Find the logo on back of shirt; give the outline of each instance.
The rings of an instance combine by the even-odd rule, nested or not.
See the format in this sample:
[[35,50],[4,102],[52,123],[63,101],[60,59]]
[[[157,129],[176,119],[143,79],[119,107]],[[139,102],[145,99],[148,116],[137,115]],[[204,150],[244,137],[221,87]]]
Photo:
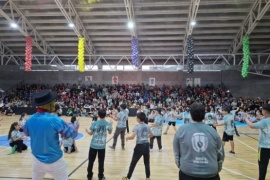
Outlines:
[[140,135],[141,137],[141,139],[147,139],[148,137],[148,128],[147,127],[143,127]]
[[208,140],[207,136],[203,133],[195,133],[195,135],[194,133],[192,137],[191,141],[192,139],[192,143],[193,149],[197,152],[202,152],[206,151],[206,150],[208,146]]

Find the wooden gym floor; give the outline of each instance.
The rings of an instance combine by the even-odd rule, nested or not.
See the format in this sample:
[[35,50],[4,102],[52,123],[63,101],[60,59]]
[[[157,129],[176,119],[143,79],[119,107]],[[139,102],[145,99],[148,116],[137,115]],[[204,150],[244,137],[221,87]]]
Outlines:
[[[226,143],[225,148],[226,155],[222,170],[220,174],[221,179],[227,180],[244,179],[258,179],[257,151],[258,143],[258,131],[250,129],[247,127],[238,127],[238,130],[242,133],[240,137],[235,137],[235,147],[236,155],[229,154],[230,147],[229,143]],[[7,134],[11,123],[18,120],[20,116],[5,116],[1,115],[0,119],[3,119],[0,128],[0,179],[10,180],[23,179],[31,179],[32,159],[31,149],[26,150],[22,154],[18,153],[11,155],[6,155],[11,152],[11,148],[7,146],[7,142],[1,141],[1,137]],[[158,152],[156,141],[154,143],[154,149],[150,156],[151,180],[178,180],[178,170],[175,164],[174,160],[172,144],[174,133],[174,131],[171,127],[167,135],[162,136],[163,152]],[[79,117],[80,127],[79,132],[83,135],[81,139],[76,141],[79,152],[70,154],[64,154],[64,158],[68,165],[68,171],[70,174],[70,179],[85,180],[87,173],[87,161],[88,153],[91,137],[85,133],[85,128],[89,128],[91,122],[91,118]],[[105,176],[107,180],[119,180],[126,175],[128,170],[136,140],[128,141],[126,144],[126,150],[121,150],[120,140],[119,138],[115,151],[108,148],[106,149],[105,170]],[[143,160],[141,159],[138,163],[132,176],[132,180],[144,180],[145,176]],[[131,132],[136,122],[135,117],[130,117],[129,121]],[[97,166],[97,158],[95,164],[93,171],[94,173],[94,180],[97,180],[98,169]],[[107,146],[111,145],[113,133],[107,137],[109,142]],[[223,127],[218,127],[218,132],[221,136],[223,132]],[[70,117],[63,116],[61,117],[69,123]],[[268,172],[266,179],[270,179],[270,172]],[[52,178],[48,175],[46,175],[47,180]],[[116,123],[115,121],[113,125],[115,127]],[[165,129],[166,125],[162,128]]]

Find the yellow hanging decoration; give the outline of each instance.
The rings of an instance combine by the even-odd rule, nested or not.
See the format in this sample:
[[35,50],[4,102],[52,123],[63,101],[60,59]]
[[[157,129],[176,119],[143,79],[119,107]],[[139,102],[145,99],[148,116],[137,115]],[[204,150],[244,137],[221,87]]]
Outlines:
[[78,64],[79,70],[80,72],[84,72],[85,70],[84,53],[85,55],[84,48],[85,50],[84,44],[85,46],[85,39],[83,38],[79,38],[78,49]]

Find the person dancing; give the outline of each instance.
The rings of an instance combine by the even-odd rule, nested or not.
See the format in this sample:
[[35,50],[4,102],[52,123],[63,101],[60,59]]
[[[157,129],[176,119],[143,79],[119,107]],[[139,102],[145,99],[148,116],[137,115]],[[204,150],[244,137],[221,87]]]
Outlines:
[[55,106],[54,99],[56,99],[57,95],[56,93],[48,89],[46,89],[34,94],[33,93],[33,98],[32,105],[37,107],[37,112],[31,116],[29,118],[23,128],[26,135],[30,136],[31,140],[31,145],[33,157],[32,180],[42,180],[46,173],[48,173],[56,180],[68,180],[67,166],[66,162],[62,159],[63,153],[61,149],[59,139],[59,134],[65,139],[72,138],[76,138],[77,134],[77,130],[72,128],[56,115],[51,113],[55,111]]

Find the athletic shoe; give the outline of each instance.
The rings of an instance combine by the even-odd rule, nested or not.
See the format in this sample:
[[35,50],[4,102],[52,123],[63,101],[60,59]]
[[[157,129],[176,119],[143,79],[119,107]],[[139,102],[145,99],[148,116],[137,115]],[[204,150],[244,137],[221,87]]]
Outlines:
[[103,178],[99,178],[99,180],[106,180],[105,176],[101,177]]
[[163,135],[167,135],[167,132],[164,132]]
[[150,148],[150,152],[152,152],[154,150]]
[[122,180],[131,180],[126,177],[122,177]]
[[115,147],[113,146],[108,146],[112,149],[115,150]]
[[229,151],[229,153],[234,154],[236,153],[233,151]]

